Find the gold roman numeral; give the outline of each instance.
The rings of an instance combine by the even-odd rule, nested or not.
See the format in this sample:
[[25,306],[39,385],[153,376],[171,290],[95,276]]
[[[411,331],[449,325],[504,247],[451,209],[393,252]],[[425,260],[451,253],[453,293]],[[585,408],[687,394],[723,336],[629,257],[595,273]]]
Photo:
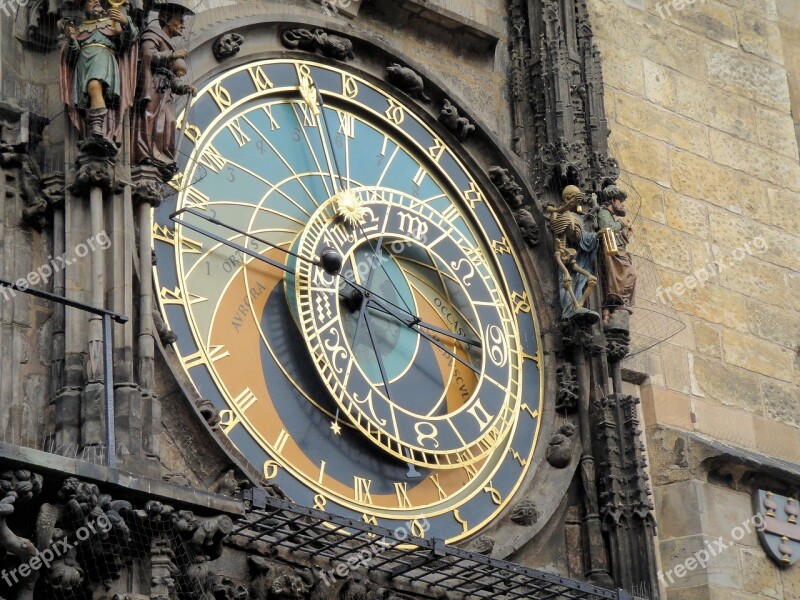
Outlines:
[[372,482],[373,481],[356,476],[354,478],[354,497],[357,502],[362,503],[373,504],[370,490]]
[[273,131],[280,129],[280,125],[273,115],[273,105],[263,106],[263,109],[270,123],[270,130]]
[[337,132],[351,138],[355,138],[355,119],[354,115],[337,110],[337,114],[339,119],[340,126]]
[[255,66],[257,67],[248,67],[248,71],[257,91],[262,92],[270,89],[274,87],[274,85],[268,77],[261,67]]
[[222,111],[231,106],[232,102],[230,93],[227,89],[223,87],[221,82],[218,82],[215,86],[210,89],[209,93],[217,104],[221,111]]
[[201,350],[184,358],[183,359],[183,365],[188,370],[203,364],[208,365],[230,356],[230,354],[223,345],[210,347],[205,351]]
[[395,482],[394,486],[399,508],[414,508],[408,496],[408,484],[404,482]]
[[199,162],[216,173],[220,172],[227,162],[227,160],[213,145],[209,144],[203,152],[200,158]]
[[237,143],[239,147],[243,147],[252,140],[246,133],[242,127],[239,118],[231,120],[227,126],[227,127],[231,133]]

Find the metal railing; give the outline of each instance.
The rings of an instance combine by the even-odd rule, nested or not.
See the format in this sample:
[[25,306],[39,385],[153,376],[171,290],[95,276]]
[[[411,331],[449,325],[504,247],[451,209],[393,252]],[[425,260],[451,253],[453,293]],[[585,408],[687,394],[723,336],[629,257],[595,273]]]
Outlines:
[[116,459],[116,449],[114,425],[115,416],[114,411],[113,386],[114,386],[112,357],[113,345],[112,320],[117,323],[124,324],[128,322],[129,318],[107,310],[95,307],[51,293],[26,287],[21,287],[13,282],[0,278],[0,286],[28,295],[40,298],[102,317],[103,325],[104,398],[106,422],[106,459],[108,468],[114,468]]

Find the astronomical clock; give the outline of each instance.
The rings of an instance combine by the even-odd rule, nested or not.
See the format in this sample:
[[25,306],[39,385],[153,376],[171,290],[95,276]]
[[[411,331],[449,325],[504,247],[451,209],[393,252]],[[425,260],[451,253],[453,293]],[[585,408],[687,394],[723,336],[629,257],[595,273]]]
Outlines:
[[182,154],[171,196],[155,212],[156,277],[161,307],[170,328],[178,335],[177,353],[198,394],[211,401],[220,413],[222,431],[255,469],[296,503],[389,528],[406,527],[417,537],[436,537],[452,542],[472,536],[498,517],[530,482],[545,407],[543,350],[536,290],[532,288],[530,260],[510,212],[495,187],[448,130],[418,108],[409,96],[349,65],[311,55],[295,58],[284,52],[283,57],[244,61],[206,80],[181,118]]

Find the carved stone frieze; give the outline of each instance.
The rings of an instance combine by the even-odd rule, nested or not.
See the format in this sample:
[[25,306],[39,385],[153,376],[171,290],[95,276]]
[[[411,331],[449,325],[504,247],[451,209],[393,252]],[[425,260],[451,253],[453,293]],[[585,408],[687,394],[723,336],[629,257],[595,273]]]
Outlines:
[[460,116],[457,108],[447,99],[445,99],[439,115],[439,121],[452,132],[463,143],[476,128],[466,117]]
[[245,41],[245,37],[237,33],[229,32],[217,38],[214,43],[212,49],[215,58],[220,61],[230,58],[236,55],[240,50]]
[[300,28],[283,31],[281,39],[286,48],[304,50],[310,52],[317,52],[327,57],[342,61],[349,61],[355,58],[352,40],[344,37],[328,33],[323,29],[305,29]]
[[411,97],[426,103],[431,100],[424,90],[424,81],[421,76],[410,68],[395,63],[388,66],[386,70],[387,81],[391,84]]

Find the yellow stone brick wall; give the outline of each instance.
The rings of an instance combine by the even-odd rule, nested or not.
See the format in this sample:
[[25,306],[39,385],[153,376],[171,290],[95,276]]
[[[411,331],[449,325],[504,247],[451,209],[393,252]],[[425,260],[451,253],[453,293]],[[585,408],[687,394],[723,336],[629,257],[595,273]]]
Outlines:
[[[589,0],[593,26],[603,58],[612,149],[622,168],[625,182],[643,198],[637,228],[656,263],[662,294],[653,300],[673,307],[687,326],[679,336],[634,363],[651,377],[642,391],[646,425],[664,424],[695,432],[775,457],[800,463],[800,167],[794,121],[800,122],[800,3],[793,0]],[[697,271],[722,261],[725,270],[712,273],[708,282],[698,285]]]

